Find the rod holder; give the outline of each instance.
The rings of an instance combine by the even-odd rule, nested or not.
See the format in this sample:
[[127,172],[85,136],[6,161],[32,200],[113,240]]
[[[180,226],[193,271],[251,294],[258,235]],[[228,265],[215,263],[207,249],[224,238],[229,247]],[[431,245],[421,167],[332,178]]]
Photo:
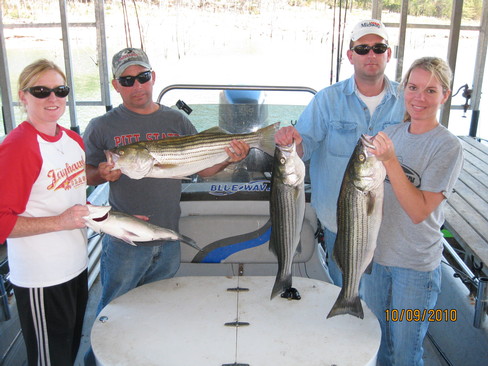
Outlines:
[[483,324],[486,319],[488,307],[488,277],[480,277],[479,279],[476,299],[475,306],[474,322],[473,324],[475,328],[481,328]]

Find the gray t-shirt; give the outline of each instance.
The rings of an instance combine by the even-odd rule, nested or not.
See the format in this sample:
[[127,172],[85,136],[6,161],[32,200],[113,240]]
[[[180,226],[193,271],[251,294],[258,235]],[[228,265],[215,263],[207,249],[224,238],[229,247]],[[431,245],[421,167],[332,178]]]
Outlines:
[[[440,263],[442,255],[442,235],[440,228],[444,222],[444,212],[445,200],[422,222],[415,225],[401,207],[387,178],[385,182],[385,191],[383,217],[374,258],[377,263],[387,266],[393,266],[412,269],[420,271],[430,271],[436,268]],[[442,192],[447,199],[451,193],[462,168],[463,158],[463,150],[459,139],[441,125],[423,134],[417,135],[408,132],[410,123],[402,123],[397,125],[386,128],[384,132],[391,138],[394,144],[396,154],[409,180],[420,190],[434,192]]]
[[[180,112],[161,105],[157,111],[151,114],[145,115],[135,113],[120,105],[101,116],[91,120],[84,133],[83,138],[86,150],[86,163],[95,166],[102,162],[106,161],[104,150],[136,142],[160,139],[167,137],[189,135],[197,133],[195,128],[186,116]],[[149,217],[151,223],[173,230],[178,230],[178,223],[181,211],[180,209],[181,181],[176,179],[146,178],[138,180],[131,179],[123,174],[120,179],[110,183],[109,203],[114,210],[134,215],[144,215]]]

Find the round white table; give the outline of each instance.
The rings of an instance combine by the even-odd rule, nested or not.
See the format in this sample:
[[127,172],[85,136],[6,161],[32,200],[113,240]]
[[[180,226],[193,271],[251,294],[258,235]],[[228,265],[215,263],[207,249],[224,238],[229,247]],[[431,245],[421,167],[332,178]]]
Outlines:
[[380,328],[376,318],[363,302],[364,320],[347,314],[325,319],[340,291],[338,287],[321,281],[298,277],[293,277],[293,286],[299,290],[302,300],[287,300],[279,297],[269,300],[275,277],[178,277],[141,286],[116,299],[104,308],[95,321],[91,334],[91,343],[98,365],[109,366],[136,365],[203,366],[239,365],[260,366],[278,365],[282,366],[315,365],[375,365],[376,357],[380,342]]

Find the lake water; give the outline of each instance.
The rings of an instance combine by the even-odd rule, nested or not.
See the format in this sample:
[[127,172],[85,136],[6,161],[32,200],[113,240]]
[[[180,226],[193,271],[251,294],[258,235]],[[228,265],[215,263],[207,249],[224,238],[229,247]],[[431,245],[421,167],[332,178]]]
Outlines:
[[[331,10],[324,7],[287,9],[281,7],[261,9],[260,14],[218,12],[199,9],[160,7],[140,10],[145,49],[157,74],[154,98],[167,85],[178,83],[187,84],[239,84],[307,86],[319,90],[330,84],[331,69],[332,17]],[[60,30],[56,28],[30,29],[5,29],[6,44],[12,92],[16,96],[16,80],[23,67],[39,57],[49,58],[63,66],[63,54]],[[74,79],[74,96],[77,101],[101,101],[97,63],[95,29],[72,27],[70,32]],[[447,57],[448,30],[408,29],[403,70],[416,58],[428,55]],[[465,84],[472,86],[477,45],[477,31],[462,31],[453,91]],[[112,4],[106,11],[108,53],[109,57],[126,45],[122,17]],[[462,110],[451,110],[449,127],[456,135],[468,135],[471,118],[469,110],[464,119]],[[83,131],[90,119],[105,112],[105,106],[76,106],[77,122]],[[355,11],[349,16],[345,39],[351,28],[358,20],[367,18],[369,13]],[[344,51],[339,80],[347,79],[353,71]],[[481,112],[477,136],[488,139],[488,123]],[[387,75],[394,80],[397,59],[393,58],[387,68]],[[384,14],[384,22],[399,22],[399,15]],[[466,100],[460,94],[452,100],[452,105],[462,106]],[[112,89],[110,105],[118,105],[121,99]],[[393,47],[398,36],[397,29],[389,29]],[[67,110],[60,123],[69,127],[69,114]],[[24,117],[17,108],[16,123],[22,121]],[[138,39],[133,27],[133,39]],[[138,40],[133,46],[140,46]]]

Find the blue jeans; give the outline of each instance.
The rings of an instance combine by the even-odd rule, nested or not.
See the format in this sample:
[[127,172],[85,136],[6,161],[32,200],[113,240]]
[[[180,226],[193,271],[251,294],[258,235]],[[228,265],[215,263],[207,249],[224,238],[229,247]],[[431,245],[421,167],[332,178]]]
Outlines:
[[[404,268],[383,266],[373,262],[372,273],[363,275],[361,285],[361,294],[363,299],[379,320],[382,333],[377,365],[384,366],[423,366],[423,343],[429,324],[428,320],[429,314],[428,309],[433,309],[436,304],[441,284],[441,266],[429,272],[423,272]],[[420,319],[425,313],[425,321]]]
[[98,306],[98,313],[112,300],[124,294],[138,286],[152,282],[173,277],[179,268],[181,255],[180,248],[180,243],[177,241],[169,241],[157,246],[133,246],[109,235],[105,235],[102,242],[101,267],[100,267],[102,290],[101,299]]
[[333,251],[337,235],[337,234],[332,232],[326,228],[324,228],[324,232],[327,258],[326,261],[328,268],[329,274],[334,284],[342,288],[342,272],[337,265],[333,257]]

